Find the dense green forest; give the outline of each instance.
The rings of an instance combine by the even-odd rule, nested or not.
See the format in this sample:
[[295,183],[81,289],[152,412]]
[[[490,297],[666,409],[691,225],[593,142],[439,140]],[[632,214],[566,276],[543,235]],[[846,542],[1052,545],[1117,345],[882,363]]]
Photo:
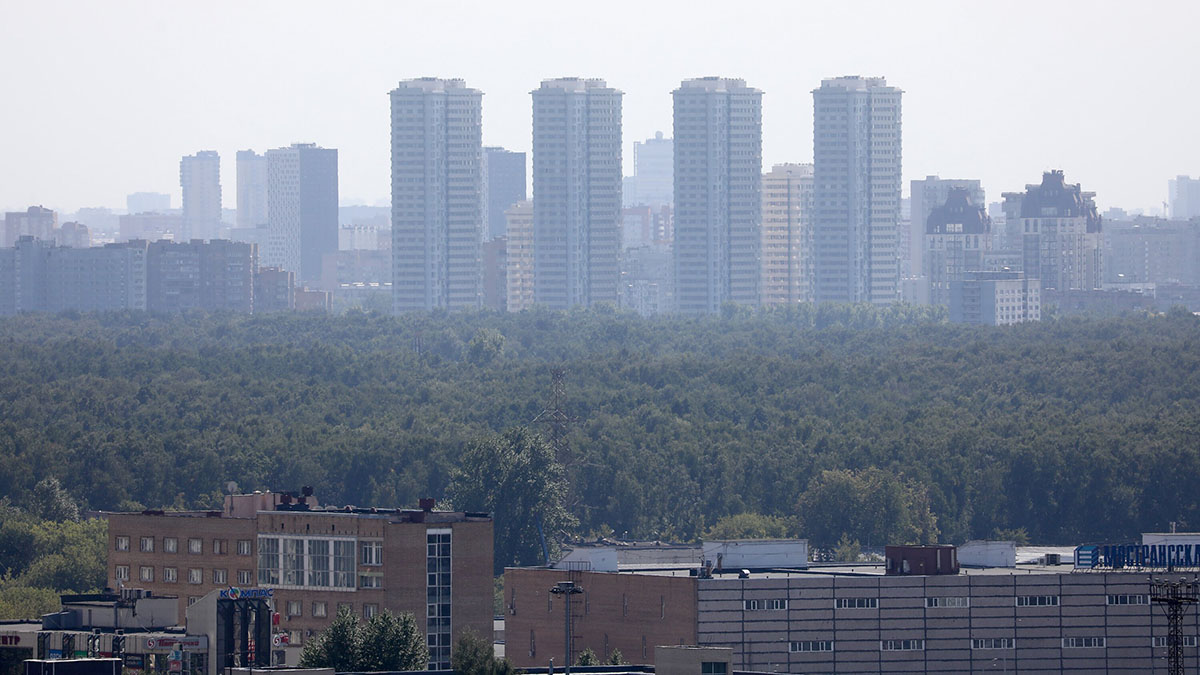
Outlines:
[[844,534],[875,546],[887,540],[959,541],[1023,528],[1032,541],[1066,543],[1127,538],[1169,523],[1200,528],[1200,503],[1190,482],[1200,471],[1200,321],[1185,312],[1111,319],[1063,319],[1002,328],[957,327],[927,308],[838,306],[770,312],[729,311],[719,317],[647,319],[612,311],[431,314],[395,317],[353,311],[345,315],[105,315],[23,316],[0,321],[0,494],[31,513],[38,483],[53,477],[86,509],[215,506],[228,480],[245,490],[314,487],[322,502],[413,506],[421,496],[445,497],[450,478],[471,446],[534,419],[548,402],[552,367],[566,368],[566,410],[573,419],[565,462],[573,534],[690,540],[734,522],[766,523],[833,546]]

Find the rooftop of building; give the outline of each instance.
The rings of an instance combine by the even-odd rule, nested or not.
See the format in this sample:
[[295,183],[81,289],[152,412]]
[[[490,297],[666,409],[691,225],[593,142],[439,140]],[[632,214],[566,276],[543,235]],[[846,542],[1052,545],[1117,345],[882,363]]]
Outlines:
[[[991,230],[991,220],[982,204],[974,204],[969,191],[964,188],[955,187],[950,189],[945,203],[933,208],[926,222],[926,234],[988,234]],[[961,225],[952,232],[949,225]]]
[[1040,218],[1044,217],[1063,218],[1083,217],[1087,219],[1087,232],[1100,232],[1101,218],[1094,202],[1094,193],[1083,192],[1080,184],[1066,184],[1063,170],[1051,170],[1043,173],[1041,184],[1028,184],[1021,200],[1021,218]]
[[396,89],[390,93],[395,93],[405,90],[416,90],[428,93],[448,93],[452,92],[469,93],[479,93],[478,91],[467,87],[465,81],[460,78],[451,78],[447,79],[432,77],[422,77],[400,81]]
[[172,511],[156,509],[149,509],[138,512],[107,512],[101,515],[136,515],[178,518],[205,518],[252,519],[263,513],[283,513],[299,516],[311,515],[384,519],[392,522],[433,523],[448,523],[492,520],[490,513],[478,512],[435,510],[436,502],[432,499],[420,499],[419,508],[411,509],[392,507],[373,507],[320,505],[311,487],[306,487],[297,492],[282,492],[258,491],[248,494],[229,494],[225,496],[223,510],[190,510]]
[[885,77],[866,77],[855,75],[821,79],[821,87],[814,91],[837,89],[852,91],[866,91],[883,88],[901,91],[897,88],[888,86]]
[[605,80],[597,78],[562,77],[560,78],[550,78],[542,80],[538,91],[560,91],[574,93],[582,93],[594,90],[621,93],[609,86]]
[[687,79],[682,81],[676,93],[685,91],[711,93],[728,93],[732,92],[747,93],[761,93],[761,91],[747,86],[744,79],[738,78],[727,78],[716,76],[707,76],[697,78]]

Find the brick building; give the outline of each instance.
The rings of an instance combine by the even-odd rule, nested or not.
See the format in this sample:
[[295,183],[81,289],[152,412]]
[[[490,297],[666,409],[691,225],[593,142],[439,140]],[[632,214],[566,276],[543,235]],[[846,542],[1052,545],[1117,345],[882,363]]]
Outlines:
[[158,594],[179,596],[180,613],[210,591],[231,587],[274,588],[275,609],[280,615],[280,630],[289,633],[290,649],[299,649],[310,636],[323,629],[344,605],[365,619],[384,609],[412,613],[427,634],[433,667],[449,668],[449,649],[456,635],[467,628],[485,636],[492,630],[492,519],[486,514],[434,511],[431,502],[419,510],[319,507],[312,496],[295,501],[280,492],[227,496],[223,511],[109,513],[108,580],[113,588],[132,585]]

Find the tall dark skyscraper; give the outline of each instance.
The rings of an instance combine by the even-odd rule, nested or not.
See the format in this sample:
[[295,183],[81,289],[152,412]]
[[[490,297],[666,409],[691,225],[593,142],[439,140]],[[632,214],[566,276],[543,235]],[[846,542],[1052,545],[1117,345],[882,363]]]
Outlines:
[[526,153],[510,151],[499,147],[485,147],[482,154],[483,170],[484,235],[488,240],[505,235],[505,211],[514,205],[527,199],[526,180]]
[[742,79],[708,77],[684,81],[674,92],[674,228],[676,309],[683,313],[717,313],[726,300],[756,307],[760,302],[761,268],[761,186],[762,174],[761,107],[762,91],[748,87]]
[[277,266],[295,273],[301,282],[314,282],[320,279],[323,254],[338,251],[338,150],[322,148],[312,144],[294,144],[289,147],[266,151],[267,173],[267,208],[268,242],[263,258],[264,266]]
[[820,88],[814,91],[814,301],[819,302],[869,302],[883,305],[898,300],[898,273],[897,236],[900,213],[901,175],[901,89],[887,86],[885,79],[851,76],[823,80]]
[[533,202],[534,302],[557,309],[607,302],[616,304],[619,275],[620,217],[622,184],[621,167],[621,115],[622,93],[598,79],[563,78],[543,81],[540,88],[533,91],[533,144],[534,198]]
[[420,78],[401,82],[390,94],[391,114],[393,311],[398,312],[444,308],[473,308],[481,306],[481,250],[483,211],[481,195],[483,187],[481,135],[482,92],[467,87],[462,79]]

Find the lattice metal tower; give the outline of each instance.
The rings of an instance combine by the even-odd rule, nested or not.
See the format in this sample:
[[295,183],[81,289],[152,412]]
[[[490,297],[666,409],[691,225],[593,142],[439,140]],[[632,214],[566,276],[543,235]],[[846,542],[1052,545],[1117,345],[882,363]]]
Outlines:
[[1151,584],[1151,601],[1163,607],[1168,619],[1168,635],[1167,639],[1168,661],[1168,675],[1184,675],[1184,662],[1182,626],[1184,612],[1195,606],[1200,599],[1200,581],[1183,579],[1172,581],[1165,579],[1152,579]]

